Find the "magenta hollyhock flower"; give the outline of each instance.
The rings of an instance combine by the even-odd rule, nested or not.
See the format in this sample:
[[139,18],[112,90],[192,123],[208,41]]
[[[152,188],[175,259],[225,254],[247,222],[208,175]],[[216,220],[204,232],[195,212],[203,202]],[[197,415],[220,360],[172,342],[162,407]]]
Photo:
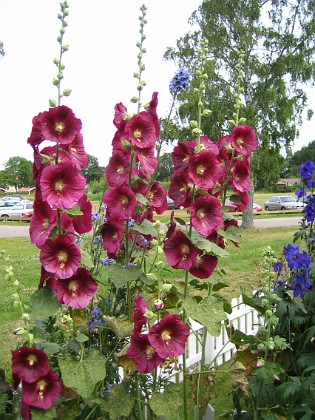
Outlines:
[[127,118],[127,109],[123,104],[121,101],[120,103],[116,104],[114,108],[115,112],[114,116],[113,123],[116,127],[116,128],[120,128],[125,125]]
[[156,166],[157,166],[157,159],[154,154],[154,148],[145,148],[141,149],[136,149],[135,156],[135,161],[140,163],[141,169],[146,172],[150,174],[153,174]]
[[183,172],[174,172],[170,177],[170,184],[168,194],[171,199],[173,199],[176,206],[191,207],[191,199],[190,194],[192,185],[193,185],[191,180],[188,175],[187,171]]
[[70,307],[80,309],[87,307],[91,301],[95,294],[98,288],[98,284],[93,280],[90,272],[84,268],[80,267],[74,275],[66,279],[58,280],[56,286],[57,297],[60,303],[65,304]]
[[49,111],[43,112],[40,119],[41,123],[41,129],[45,139],[49,140],[54,141],[61,144],[68,144],[73,142],[76,136],[80,133],[82,126],[81,120],[77,119],[75,115],[71,109],[66,106],[62,105],[54,108],[50,108]]
[[134,167],[131,176],[131,188],[134,192],[135,194],[139,193],[145,196],[148,194],[150,178],[147,173],[141,170],[142,169],[138,170]]
[[189,271],[192,275],[198,278],[203,279],[210,277],[216,267],[218,263],[218,258],[213,255],[204,254],[200,253],[200,254],[197,258],[196,266],[191,268]]
[[84,193],[86,182],[84,176],[79,173],[70,162],[68,163],[62,163],[58,165],[45,167],[41,175],[40,184],[43,200],[47,201],[49,205],[62,209],[68,209],[77,204],[77,203]]
[[188,168],[188,173],[194,184],[199,188],[207,190],[212,190],[220,178],[221,174],[221,168],[220,163],[217,158],[215,154],[210,151],[204,150],[199,153],[193,156],[189,159]]
[[84,213],[82,215],[72,216],[70,215],[75,231],[80,234],[87,233],[91,231],[92,229],[92,204],[88,199],[86,194],[85,194],[78,200],[77,205],[82,213]]
[[49,204],[41,199],[37,197],[34,202],[34,208],[32,217],[30,223],[30,234],[31,242],[35,244],[38,248],[42,247],[48,238],[51,232],[57,224],[57,212],[51,208]]
[[165,359],[159,356],[149,341],[148,334],[133,334],[131,337],[131,342],[130,346],[127,351],[127,355],[135,364],[139,373],[149,373],[153,371],[157,367],[164,363]]
[[132,144],[135,148],[143,148],[154,147],[157,137],[154,122],[152,116],[147,112],[143,111],[135,115],[126,123],[125,127],[125,131],[129,136],[130,140]]
[[181,142],[178,142],[178,143],[174,148],[171,155],[174,166],[174,173],[185,171],[188,167],[188,163],[190,158],[193,154],[194,150],[189,144]]
[[158,94],[157,92],[153,92],[151,102],[150,100],[149,105],[146,109],[148,113],[152,116],[156,133],[156,137],[157,139],[160,135],[160,124],[158,116],[156,111],[158,103]]
[[236,203],[236,205],[238,209],[238,211],[242,211],[246,209],[248,205],[249,201],[248,195],[247,192],[243,192],[235,191],[235,196],[236,194],[239,198],[241,202],[242,203]]
[[38,285],[38,289],[40,289],[46,286],[50,288],[55,292],[56,292],[56,283],[58,279],[51,274],[46,271],[42,265],[41,268],[41,275],[40,280]]
[[81,170],[87,165],[88,161],[88,156],[86,152],[85,151],[83,141],[83,137],[81,133],[80,133],[74,138],[73,142],[65,145],[62,145],[62,149],[61,149],[65,155],[65,156],[69,162],[70,160],[77,170]]
[[40,253],[40,260],[46,271],[52,274],[56,277],[62,279],[68,278],[75,274],[81,262],[81,257],[80,248],[74,243],[74,239],[72,235],[61,235],[53,239],[47,240]]
[[237,126],[233,128],[231,135],[231,139],[230,139],[232,147],[239,153],[246,156],[253,152],[258,146],[258,142],[254,130],[249,126]]
[[40,409],[48,410],[57,400],[61,395],[63,391],[63,386],[59,379],[58,375],[50,370],[47,374],[38,379],[34,382],[31,383],[23,381],[22,384],[22,399],[23,403],[33,407],[42,408]]
[[27,143],[31,145],[34,150],[38,148],[38,146],[43,140],[44,142],[45,138],[42,132],[41,123],[41,119],[42,113],[37,114],[39,115],[33,117],[32,122],[33,125],[30,137],[28,138]]
[[191,223],[194,228],[202,235],[207,236],[213,232],[219,229],[223,224],[222,210],[220,201],[214,196],[206,196],[198,195],[195,199],[191,207]]
[[166,191],[161,185],[158,181],[154,181],[154,182],[151,187],[148,198],[148,206],[158,214],[163,214],[165,210],[167,210],[168,206],[167,204]]
[[179,356],[183,354],[185,349],[185,345],[190,333],[189,329],[185,323],[181,321],[180,317],[176,315],[167,314],[161,321],[153,325],[149,331],[148,336],[149,342],[156,352],[161,358],[166,358]]
[[135,209],[136,203],[136,198],[135,194],[125,183],[116,187],[112,187],[105,193],[103,197],[103,201],[107,206],[109,210],[110,216],[113,218],[126,220],[133,215]]
[[120,248],[121,243],[124,230],[123,225],[120,220],[110,219],[103,224],[101,233],[103,241],[102,248],[108,252],[114,254],[116,254]]
[[129,156],[119,150],[114,150],[112,156],[110,157],[109,162],[105,170],[106,180],[108,185],[112,187],[121,185],[128,182],[129,172],[130,163]]
[[199,255],[199,249],[195,246],[192,243],[186,236],[183,232],[175,230],[172,234],[164,243],[164,248],[165,256],[167,261],[173,268],[178,269],[188,270],[192,267],[196,265],[197,256]]
[[232,183],[234,190],[236,190],[242,193],[250,190],[250,165],[248,160],[239,161],[237,158],[234,162],[233,166],[232,177]]
[[[200,136],[200,141],[201,149],[205,150],[210,151],[216,155],[218,155],[219,151],[218,146],[206,136]],[[197,138],[195,141],[197,147]]]
[[23,381],[29,382],[33,382],[37,380],[41,377],[46,375],[50,369],[49,361],[47,354],[43,350],[27,347],[22,347],[18,350],[11,351],[12,355],[12,372],[17,375]]
[[129,156],[131,155],[131,151],[133,148],[128,133],[124,132],[124,127],[117,130],[112,141],[112,142],[113,151],[119,150],[123,152],[125,154]]
[[147,323],[147,319],[145,315],[148,311],[148,307],[147,303],[142,296],[137,296],[134,298],[135,306],[132,317],[133,317],[134,322],[134,331],[140,333],[143,326]]

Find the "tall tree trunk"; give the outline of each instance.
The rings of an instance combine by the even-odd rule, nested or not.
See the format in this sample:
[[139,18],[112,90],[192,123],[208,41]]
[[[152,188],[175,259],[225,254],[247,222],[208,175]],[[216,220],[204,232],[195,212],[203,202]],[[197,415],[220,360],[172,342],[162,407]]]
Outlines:
[[253,226],[253,204],[254,186],[252,180],[251,181],[251,186],[249,192],[248,190],[248,194],[249,202],[247,208],[243,211],[242,216],[242,228],[246,229],[247,228],[252,228]]

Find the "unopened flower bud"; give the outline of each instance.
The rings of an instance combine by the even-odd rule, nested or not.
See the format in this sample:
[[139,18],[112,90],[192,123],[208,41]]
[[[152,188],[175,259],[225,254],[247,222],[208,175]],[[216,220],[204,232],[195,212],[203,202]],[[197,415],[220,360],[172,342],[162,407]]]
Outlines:
[[18,280],[16,280],[13,282],[13,286],[15,287],[18,287],[20,284]]
[[53,108],[57,106],[57,102],[55,100],[49,99],[49,105],[52,109]]
[[138,98],[134,96],[130,99],[132,103],[137,103],[138,102]]
[[71,94],[72,90],[70,89],[64,89],[63,92],[63,96],[66,96],[67,97]]
[[144,316],[148,319],[150,320],[154,318],[155,316],[153,312],[149,310],[148,309]]
[[154,307],[156,311],[161,311],[159,310],[163,309],[164,305],[163,301],[160,299],[156,299],[154,302]]

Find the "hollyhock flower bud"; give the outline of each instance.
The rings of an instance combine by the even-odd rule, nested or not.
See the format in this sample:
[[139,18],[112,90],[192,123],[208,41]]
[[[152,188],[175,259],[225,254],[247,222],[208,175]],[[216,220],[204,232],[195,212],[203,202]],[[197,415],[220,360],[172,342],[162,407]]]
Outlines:
[[159,310],[163,309],[164,305],[163,301],[160,299],[156,299],[154,302],[154,307],[156,311],[161,311]]

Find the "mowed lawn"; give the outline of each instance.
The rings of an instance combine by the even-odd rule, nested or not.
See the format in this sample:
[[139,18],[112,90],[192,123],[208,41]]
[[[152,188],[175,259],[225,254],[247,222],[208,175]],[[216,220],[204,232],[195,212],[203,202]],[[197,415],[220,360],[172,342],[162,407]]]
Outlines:
[[[15,348],[19,339],[17,335],[12,332],[22,324],[20,308],[15,307],[12,295],[15,291],[12,281],[17,280],[22,284],[21,293],[26,304],[31,294],[36,290],[40,277],[39,250],[32,244],[27,236],[19,238],[0,238],[0,253],[3,249],[8,259],[0,258],[0,338],[1,342],[0,353],[0,368],[4,367],[9,374],[10,369],[11,349]],[[230,286],[222,290],[222,294],[229,299],[240,295],[242,287],[249,291],[259,288],[260,278],[260,264],[262,249],[269,244],[280,256],[284,245],[292,242],[293,235],[297,228],[293,227],[272,228],[241,230],[241,236],[238,248],[231,244],[227,246],[229,256],[220,260],[219,267],[224,269],[226,274],[221,280]],[[6,267],[12,265],[14,276],[10,279],[4,279]]]

